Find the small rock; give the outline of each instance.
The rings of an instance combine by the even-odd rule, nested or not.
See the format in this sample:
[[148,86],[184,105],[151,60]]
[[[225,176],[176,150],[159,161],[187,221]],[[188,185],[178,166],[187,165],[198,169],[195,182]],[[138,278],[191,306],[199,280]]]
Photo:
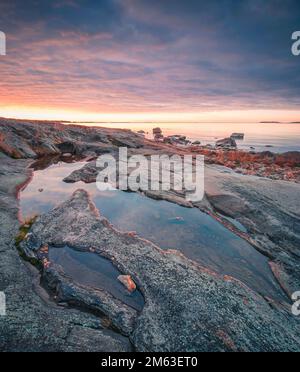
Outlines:
[[233,133],[231,136],[231,138],[238,140],[243,140],[245,136],[245,134],[243,133]]
[[171,218],[168,220],[172,223],[181,223],[185,222],[184,218],[179,216],[178,217],[172,218]]
[[157,142],[163,141],[164,137],[162,134],[155,134],[154,136],[154,140]]
[[49,262],[47,258],[44,258],[43,261],[43,265],[44,269],[48,269],[50,266],[50,260]]
[[237,148],[237,145],[235,139],[230,137],[231,138],[227,138],[217,141],[216,143],[216,147],[221,148]]
[[32,235],[32,233],[28,233],[28,235],[27,233],[24,240],[28,240]]
[[128,236],[134,238],[137,236],[137,232],[135,231],[131,231],[127,233]]
[[153,134],[156,135],[162,135],[162,131],[161,128],[157,127],[159,128],[154,128],[153,130]]
[[42,189],[41,187],[38,191],[41,193],[44,191],[43,187]]
[[132,276],[126,275],[120,275],[118,278],[119,281],[126,287],[128,291],[132,293],[133,292],[136,290],[136,285],[133,281],[131,277]]

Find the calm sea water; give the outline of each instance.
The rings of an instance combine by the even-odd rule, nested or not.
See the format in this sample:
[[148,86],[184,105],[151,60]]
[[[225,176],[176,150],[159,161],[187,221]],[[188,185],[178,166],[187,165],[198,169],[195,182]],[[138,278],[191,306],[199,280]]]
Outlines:
[[280,153],[290,151],[300,151],[300,124],[254,123],[164,123],[89,123],[83,123],[92,126],[102,126],[114,128],[122,128],[131,129],[135,131],[143,130],[147,133],[147,137],[152,138],[152,129],[155,127],[160,127],[165,135],[170,135],[179,134],[187,136],[191,140],[200,140],[202,144],[213,144],[218,140],[229,136],[233,133],[237,132],[246,134],[244,141],[237,141],[240,149],[250,150],[253,146],[257,152],[266,151],[267,150]]

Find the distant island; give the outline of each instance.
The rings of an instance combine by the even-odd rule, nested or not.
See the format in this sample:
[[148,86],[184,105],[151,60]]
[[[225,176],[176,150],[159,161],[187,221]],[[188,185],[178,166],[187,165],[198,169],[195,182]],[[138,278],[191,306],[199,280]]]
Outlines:
[[300,121],[290,122],[285,122],[287,123],[276,121],[262,121],[258,123],[263,124],[300,124]]

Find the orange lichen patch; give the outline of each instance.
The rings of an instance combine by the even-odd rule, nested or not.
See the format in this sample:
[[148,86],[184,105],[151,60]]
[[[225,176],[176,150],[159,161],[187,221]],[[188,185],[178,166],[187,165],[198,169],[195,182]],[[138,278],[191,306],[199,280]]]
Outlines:
[[235,280],[231,277],[227,275],[226,275],[222,278],[224,278],[224,281],[229,282],[231,282]]
[[126,287],[128,291],[132,293],[133,292],[136,290],[136,285],[132,279],[131,276],[127,275],[120,275],[118,278],[119,281]]
[[205,159],[207,163],[222,165],[232,169],[237,170],[241,173],[247,175],[254,175],[271,178],[289,181],[292,182],[300,182],[300,154],[297,152],[292,152],[281,154],[277,154],[270,152],[254,153],[237,150],[211,149],[199,147],[201,148],[195,148],[189,149],[190,152],[197,153],[205,156]]
[[227,333],[226,333],[222,330],[218,330],[216,334],[219,339],[230,349],[233,351],[237,351],[237,349],[233,341]]
[[133,231],[129,232],[126,234],[130,237],[135,238],[137,236],[137,232]]

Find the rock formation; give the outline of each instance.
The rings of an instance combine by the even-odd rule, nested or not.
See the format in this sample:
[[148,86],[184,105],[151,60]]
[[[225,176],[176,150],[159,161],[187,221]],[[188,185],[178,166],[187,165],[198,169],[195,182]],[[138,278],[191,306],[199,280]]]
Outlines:
[[72,247],[87,250],[97,242],[95,252],[110,258],[117,267],[133,277],[145,296],[146,304],[141,314],[136,318],[130,338],[137,351],[265,351],[286,350],[295,351],[300,349],[300,322],[290,314],[289,308],[262,298],[233,278],[224,278],[201,267],[175,251],[163,251],[149,242],[117,232],[98,213],[84,190],[78,190],[69,200],[49,213],[38,218],[32,227],[30,238],[23,243],[26,254],[33,254],[46,243],[61,246],[67,244]]

